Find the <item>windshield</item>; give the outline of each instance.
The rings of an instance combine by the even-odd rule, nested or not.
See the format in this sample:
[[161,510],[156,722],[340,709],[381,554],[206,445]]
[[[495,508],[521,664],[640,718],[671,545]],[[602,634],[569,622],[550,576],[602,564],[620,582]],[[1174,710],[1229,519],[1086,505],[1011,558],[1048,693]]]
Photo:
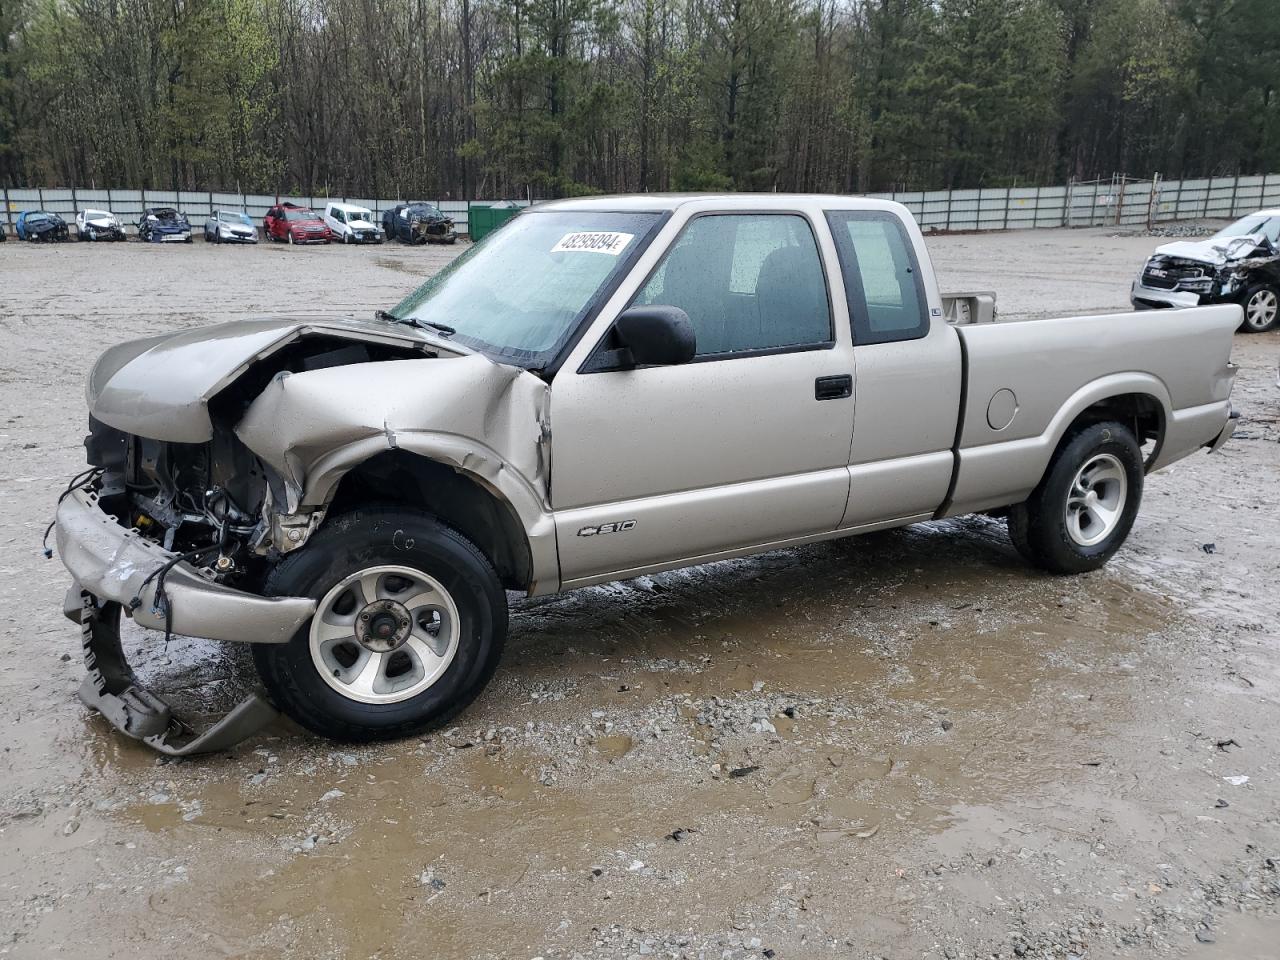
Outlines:
[[374,215],[370,210],[364,209],[355,209],[346,211],[347,222],[353,222],[358,220],[371,223],[374,219]]
[[253,224],[247,214],[229,211],[219,211],[217,217],[222,222],[250,226]]
[[290,209],[284,211],[284,218],[288,221],[293,222],[315,220],[316,216],[312,211],[304,209]]
[[1262,233],[1271,243],[1276,244],[1280,239],[1280,217],[1255,214],[1241,219],[1224,228],[1214,235],[1211,239],[1228,239]]
[[530,212],[519,215],[459,257],[398,304],[393,312],[398,318],[425,320],[454,327],[458,341],[528,367],[544,366],[566,342],[605,289],[646,244],[661,215],[655,213],[575,212]]

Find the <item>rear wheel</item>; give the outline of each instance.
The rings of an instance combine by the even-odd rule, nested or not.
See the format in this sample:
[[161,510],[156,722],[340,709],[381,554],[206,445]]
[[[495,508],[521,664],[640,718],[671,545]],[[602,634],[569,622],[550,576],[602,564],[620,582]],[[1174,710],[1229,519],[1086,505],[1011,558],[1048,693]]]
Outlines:
[[1024,558],[1037,567],[1059,574],[1080,573],[1100,568],[1111,558],[1129,535],[1140,503],[1144,476],[1141,450],[1131,430],[1116,421],[1087,425],[1068,436],[1055,455],[1046,474],[1027,501],[1010,509],[1007,522],[1011,540]]
[[305,548],[287,556],[267,579],[266,592],[271,595],[306,595],[317,599],[317,614],[286,644],[255,644],[254,657],[261,678],[275,704],[300,724],[321,735],[348,741],[372,741],[406,736],[445,722],[467,706],[488,682],[500,658],[507,627],[505,593],[491,564],[471,542],[433,517],[392,510],[370,509],[348,513],[317,533]]
[[1280,290],[1271,284],[1259,283],[1248,288],[1243,299],[1244,317],[1241,329],[1247,332],[1265,332],[1275,327],[1280,319]]

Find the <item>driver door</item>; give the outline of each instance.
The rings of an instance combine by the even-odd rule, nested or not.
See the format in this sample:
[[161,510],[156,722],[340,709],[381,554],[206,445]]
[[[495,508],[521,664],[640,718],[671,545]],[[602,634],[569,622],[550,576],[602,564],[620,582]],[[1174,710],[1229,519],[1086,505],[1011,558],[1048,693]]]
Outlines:
[[577,368],[558,371],[551,393],[552,492],[563,585],[569,587],[714,559],[769,544],[830,532],[838,526],[848,497],[848,461],[853,425],[853,354],[849,333],[835,325],[824,265],[835,260],[823,254],[816,225],[795,211],[705,215],[692,217],[631,303],[677,306],[688,314],[697,338],[695,358],[686,364],[625,369],[594,363],[600,351]]

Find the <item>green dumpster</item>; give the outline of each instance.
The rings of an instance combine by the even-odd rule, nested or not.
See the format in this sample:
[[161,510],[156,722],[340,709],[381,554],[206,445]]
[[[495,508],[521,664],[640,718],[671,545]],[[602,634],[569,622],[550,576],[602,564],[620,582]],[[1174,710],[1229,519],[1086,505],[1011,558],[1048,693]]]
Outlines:
[[514,201],[506,200],[490,205],[484,204],[468,203],[468,233],[471,241],[475,243],[521,212],[520,207]]

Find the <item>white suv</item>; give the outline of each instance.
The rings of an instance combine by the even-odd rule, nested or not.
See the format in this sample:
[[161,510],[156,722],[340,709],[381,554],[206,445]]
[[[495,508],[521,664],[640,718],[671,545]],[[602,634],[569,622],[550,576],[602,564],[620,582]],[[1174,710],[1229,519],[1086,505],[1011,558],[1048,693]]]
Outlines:
[[367,208],[340,202],[329,202],[324,210],[324,221],[335,237],[340,239],[342,243],[381,243],[383,238],[376,224],[374,213]]

